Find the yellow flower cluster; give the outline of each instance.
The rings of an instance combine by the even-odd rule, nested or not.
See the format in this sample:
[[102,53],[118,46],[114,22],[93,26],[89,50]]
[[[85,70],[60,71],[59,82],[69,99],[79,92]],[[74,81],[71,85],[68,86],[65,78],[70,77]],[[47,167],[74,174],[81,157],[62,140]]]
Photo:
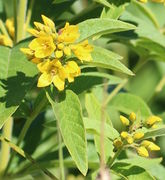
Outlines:
[[77,57],[80,62],[87,61],[92,61],[91,53],[94,47],[88,44],[88,39],[80,43],[76,43],[76,40],[80,37],[78,26],[76,25],[71,25],[67,22],[64,28],[60,29],[57,34],[54,22],[46,16],[42,15],[43,24],[38,22],[33,22],[36,28],[27,30],[36,38],[31,41],[27,48],[21,48],[22,52],[27,55],[30,60],[37,65],[38,70],[41,72],[41,76],[39,77],[37,87],[44,87],[48,86],[53,83],[56,88],[61,91],[64,90],[65,84],[65,80],[68,80],[68,82],[73,82],[75,77],[79,76],[81,72],[80,68],[75,60],[74,61],[73,55]]
[[[0,45],[2,45],[12,47],[13,45],[14,34],[15,34],[14,22],[13,18],[11,19],[7,19],[5,23],[5,26],[3,27],[6,32],[5,34],[3,33],[2,35],[0,32]],[[7,32],[6,30],[7,28]]]
[[[152,2],[161,3],[165,3],[165,0],[151,0]],[[147,3],[149,1],[147,0],[138,0],[143,3]]]
[[[142,140],[142,139],[144,136],[144,130],[143,132],[141,121],[140,123],[138,119],[136,119],[136,115],[133,111],[129,116],[129,118],[127,118],[121,115],[120,118],[121,121],[123,125],[124,125],[127,127],[127,131],[122,131],[117,139],[115,139],[113,143],[115,147],[115,149],[118,149],[124,147],[131,147],[135,149],[139,156],[148,157],[149,155],[148,151],[156,151],[160,150],[159,146],[158,146],[152,142],[147,140]],[[161,121],[161,118],[157,116],[153,116],[153,115],[146,120],[146,124],[143,125],[148,127],[151,128],[156,125],[155,124]],[[140,143],[138,142],[141,141]]]

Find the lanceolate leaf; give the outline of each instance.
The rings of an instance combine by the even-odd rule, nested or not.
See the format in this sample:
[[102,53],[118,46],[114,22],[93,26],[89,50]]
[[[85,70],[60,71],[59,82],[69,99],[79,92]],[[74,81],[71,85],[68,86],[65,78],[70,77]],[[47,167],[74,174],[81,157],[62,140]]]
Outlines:
[[79,36],[78,42],[85,40],[85,39],[100,35],[109,34],[111,33],[125,31],[135,29],[135,26],[118,20],[106,19],[94,18],[96,19],[90,19],[82,22],[78,24],[79,29],[80,33],[80,38]]
[[86,175],[88,167],[87,158],[87,153],[85,129],[83,122],[81,106],[77,95],[75,94],[70,90],[66,90],[66,93],[63,93],[59,94],[59,102],[54,101],[52,96],[50,92],[48,93],[47,91],[47,95],[48,99],[52,106],[55,116],[58,121],[60,129],[64,142],[70,153],[78,168],[82,173],[84,175]]
[[134,75],[132,71],[128,69],[125,65],[124,65],[119,61],[123,58],[122,57],[114,53],[113,52],[100,47],[96,47],[95,45],[93,52],[92,51],[92,56],[93,60],[90,62],[88,63],[91,65],[100,67],[110,69],[124,73],[130,75]]
[[26,47],[27,43],[26,42],[22,42],[11,49],[6,47],[0,46],[0,98],[0,128],[1,128],[7,119],[9,117],[13,114],[18,107],[20,103],[24,97],[29,88],[31,87],[34,82],[35,78],[33,77],[37,74],[37,70],[36,67],[32,63],[28,61],[26,57],[20,50],[21,47]]

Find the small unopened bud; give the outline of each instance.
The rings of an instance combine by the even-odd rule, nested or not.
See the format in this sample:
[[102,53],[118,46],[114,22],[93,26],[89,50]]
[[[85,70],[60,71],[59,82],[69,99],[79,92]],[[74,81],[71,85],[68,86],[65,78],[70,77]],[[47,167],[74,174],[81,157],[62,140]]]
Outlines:
[[136,132],[133,136],[134,139],[136,140],[141,139],[144,135],[144,133],[142,132]]
[[63,52],[62,51],[56,50],[55,53],[56,58],[61,58],[63,56]]
[[152,151],[159,151],[160,149],[161,148],[152,142],[147,140],[145,140],[140,144],[144,146],[149,150]]
[[123,141],[122,143],[121,139],[115,139],[113,143],[114,145],[117,149],[121,147],[123,145]]
[[123,124],[124,125],[129,126],[129,120],[125,117],[121,115],[120,114],[120,119]]
[[134,139],[130,136],[129,135],[126,139],[129,144],[132,144],[134,141]]
[[136,148],[137,153],[141,156],[144,157],[148,157],[149,155],[148,151],[147,150],[144,146],[139,146],[141,147]]
[[62,50],[64,48],[64,44],[62,43],[60,43],[57,45],[58,49]]
[[134,122],[136,119],[136,114],[133,112],[131,112],[129,116],[130,121]]
[[122,131],[121,133],[121,137],[125,139],[128,137],[128,133],[126,131]]
[[146,122],[148,126],[149,124],[151,126],[157,122],[161,122],[162,120],[160,117],[156,116],[150,116],[147,120]]

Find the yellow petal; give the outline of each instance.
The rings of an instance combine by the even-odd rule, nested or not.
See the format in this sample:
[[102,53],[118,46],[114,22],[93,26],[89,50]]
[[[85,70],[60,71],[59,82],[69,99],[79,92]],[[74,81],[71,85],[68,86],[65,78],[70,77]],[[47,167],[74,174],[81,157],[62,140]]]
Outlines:
[[53,79],[53,82],[56,88],[60,91],[64,90],[65,80],[63,80],[57,75],[55,75]]
[[91,61],[92,59],[91,52],[93,51],[93,47],[92,46],[88,44],[88,40],[87,40],[83,41],[83,42],[76,45],[72,45],[71,48],[74,53],[78,59],[80,59],[82,61]]
[[136,140],[141,139],[144,135],[144,133],[142,132],[136,132],[133,136],[134,139]]
[[39,31],[35,29],[31,28],[30,28],[26,30],[28,31],[28,32],[34,36],[37,37],[39,36]]
[[78,26],[76,25],[69,25],[69,23],[67,22],[64,28],[60,29],[60,30],[58,34],[59,34],[58,39],[59,42],[72,43],[74,43],[78,38],[80,35],[78,31]]
[[46,26],[50,27],[52,31],[55,31],[55,25],[53,21],[47,17],[43,15],[41,15],[43,21]]
[[55,53],[56,58],[61,58],[63,55],[63,51],[59,50],[56,50]]
[[44,61],[38,64],[37,67],[41,73],[48,72],[50,68],[50,60],[45,60],[47,61]]
[[7,29],[11,37],[14,38],[15,34],[14,21],[14,19],[12,18],[8,19],[7,19],[5,23]]
[[48,86],[52,83],[52,79],[53,79],[52,75],[45,72],[42,74],[41,75],[38,80],[37,87],[44,87]]
[[29,48],[20,48],[21,51],[25,54],[29,56],[33,56],[34,55],[34,51]]
[[64,54],[68,56],[72,55],[71,54],[71,49],[69,47],[65,47],[64,50]]

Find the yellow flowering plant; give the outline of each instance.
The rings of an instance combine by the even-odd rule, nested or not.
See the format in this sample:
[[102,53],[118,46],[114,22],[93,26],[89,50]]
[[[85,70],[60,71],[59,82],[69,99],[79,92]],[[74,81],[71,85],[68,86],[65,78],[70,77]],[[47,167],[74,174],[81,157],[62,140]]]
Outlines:
[[86,179],[106,180],[133,179],[165,179],[164,154],[164,141],[165,129],[164,120],[165,114],[164,105],[165,93],[164,95],[165,79],[164,71],[165,67],[165,8],[163,0],[123,0],[89,0],[49,0],[45,1],[33,0],[16,0],[12,1],[6,0],[0,0],[0,179],[57,179],[61,180]]

